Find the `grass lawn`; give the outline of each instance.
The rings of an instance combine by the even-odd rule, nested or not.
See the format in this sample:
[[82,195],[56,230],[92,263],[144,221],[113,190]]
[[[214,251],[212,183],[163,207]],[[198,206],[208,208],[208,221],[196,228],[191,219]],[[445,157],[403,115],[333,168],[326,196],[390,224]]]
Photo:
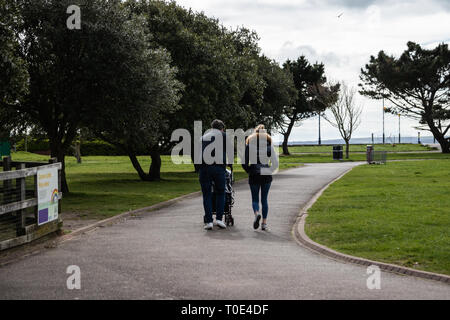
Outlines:
[[395,162],[379,166],[362,166],[355,169],[327,189],[317,202],[309,211],[306,228],[306,233],[315,241],[344,253],[366,258],[444,274],[450,274],[450,160],[436,160],[432,161]]
[[[430,147],[417,144],[399,144],[395,145],[389,144],[377,144],[374,149],[378,151],[397,152],[404,152],[425,151],[429,151],[433,150]],[[293,146],[288,148],[291,153],[309,153],[326,152],[332,154],[333,146],[323,146],[313,145],[311,146]],[[350,145],[350,152],[366,152],[367,145]],[[345,144],[344,149],[345,151]]]
[[[334,162],[332,158],[332,153],[328,154],[295,154],[288,156],[280,156],[280,163],[327,163]],[[430,152],[431,153],[391,153],[387,154],[387,160],[397,160],[420,159],[450,159],[450,154],[446,154]],[[349,160],[342,160],[345,161],[366,161],[366,154],[350,154]]]
[[[93,219],[105,218],[131,210],[145,207],[193,192],[200,191],[198,176],[194,171],[192,165],[174,165],[171,161],[170,156],[162,156],[162,175],[163,181],[155,182],[144,182],[140,180],[128,157],[118,156],[94,156],[90,157],[83,157],[83,164],[77,164],[74,157],[66,157],[66,171],[69,187],[71,192],[63,196],[62,204],[63,212],[79,213],[86,218]],[[12,153],[12,160],[17,161],[48,161],[48,157],[24,152]],[[236,180],[248,177],[240,165],[235,165],[235,176]],[[144,169],[148,170],[150,163],[150,157],[138,157]],[[280,168],[285,169],[302,165],[301,163],[281,163]]]

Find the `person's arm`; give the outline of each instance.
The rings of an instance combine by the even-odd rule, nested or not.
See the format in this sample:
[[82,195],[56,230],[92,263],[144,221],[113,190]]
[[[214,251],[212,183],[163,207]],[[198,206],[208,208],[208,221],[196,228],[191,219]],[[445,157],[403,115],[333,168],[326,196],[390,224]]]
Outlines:
[[246,145],[245,149],[245,153],[244,162],[242,165],[243,169],[248,173],[249,173],[249,145]]

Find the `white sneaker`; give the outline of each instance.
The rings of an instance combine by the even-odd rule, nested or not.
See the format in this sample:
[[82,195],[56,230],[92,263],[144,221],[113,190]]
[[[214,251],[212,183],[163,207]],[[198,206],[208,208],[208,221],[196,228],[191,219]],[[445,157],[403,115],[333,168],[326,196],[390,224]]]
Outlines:
[[226,226],[224,222],[220,220],[216,220],[214,224],[215,225],[222,229],[226,229]]
[[207,223],[206,225],[205,223],[204,229],[207,230],[212,230],[213,228],[213,223]]

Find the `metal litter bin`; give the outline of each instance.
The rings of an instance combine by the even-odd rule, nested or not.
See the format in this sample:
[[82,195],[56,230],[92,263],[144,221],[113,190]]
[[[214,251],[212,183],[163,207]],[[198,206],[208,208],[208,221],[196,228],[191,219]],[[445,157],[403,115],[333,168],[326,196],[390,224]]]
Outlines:
[[333,146],[333,160],[343,160],[343,146]]
[[367,148],[366,154],[367,162],[370,164],[374,163],[374,146],[370,145],[368,145]]

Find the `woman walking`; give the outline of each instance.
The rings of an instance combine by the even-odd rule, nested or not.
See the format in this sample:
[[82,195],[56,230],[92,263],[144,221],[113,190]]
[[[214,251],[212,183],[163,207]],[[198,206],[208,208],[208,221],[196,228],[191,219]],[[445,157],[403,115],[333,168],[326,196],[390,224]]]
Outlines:
[[[272,163],[271,167],[269,159],[277,159],[271,155],[275,155],[275,152],[270,135],[266,131],[264,125],[259,125],[253,134],[248,137],[246,141],[245,158],[244,164],[242,165],[244,169],[249,175],[249,181],[252,197],[252,206],[255,217],[253,225],[255,230],[259,228],[261,217],[263,220],[260,228],[264,231],[268,230],[267,222],[269,206],[268,205],[268,196],[272,181],[272,169],[278,167],[278,163]],[[262,212],[260,214],[260,195],[261,197]]]

